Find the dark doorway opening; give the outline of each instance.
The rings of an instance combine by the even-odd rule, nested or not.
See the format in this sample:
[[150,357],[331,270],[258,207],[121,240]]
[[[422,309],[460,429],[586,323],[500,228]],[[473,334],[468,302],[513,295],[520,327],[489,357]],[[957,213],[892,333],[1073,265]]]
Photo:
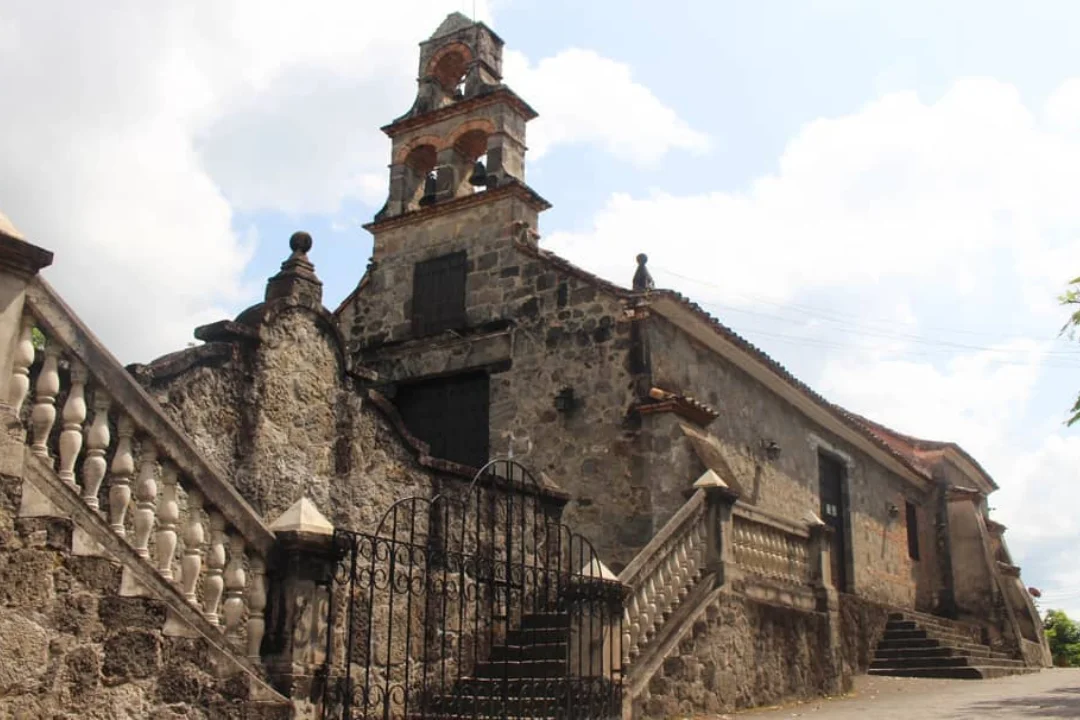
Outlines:
[[477,372],[400,385],[397,390],[395,403],[406,425],[412,434],[430,445],[430,455],[479,469],[487,462],[489,453],[489,375],[485,372]]
[[847,565],[847,512],[845,487],[846,467],[842,460],[832,455],[823,452],[819,454],[819,466],[821,513],[822,520],[832,529],[831,566],[833,583],[838,591],[847,592],[848,588]]

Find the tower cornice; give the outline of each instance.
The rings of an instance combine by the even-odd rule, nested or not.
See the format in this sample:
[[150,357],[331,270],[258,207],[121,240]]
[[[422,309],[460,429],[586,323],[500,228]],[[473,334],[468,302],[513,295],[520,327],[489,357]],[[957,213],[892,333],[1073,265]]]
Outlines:
[[516,197],[538,212],[550,209],[551,204],[532,189],[525,184],[517,181],[509,181],[504,185],[482,192],[449,200],[402,214],[364,224],[363,228],[374,234],[390,229],[428,221],[435,217],[466,209],[506,197]]
[[391,139],[416,128],[440,122],[456,116],[469,114],[488,106],[502,102],[508,104],[520,113],[526,121],[536,118],[538,114],[528,103],[506,86],[501,86],[493,90],[423,114],[404,116],[380,128]]

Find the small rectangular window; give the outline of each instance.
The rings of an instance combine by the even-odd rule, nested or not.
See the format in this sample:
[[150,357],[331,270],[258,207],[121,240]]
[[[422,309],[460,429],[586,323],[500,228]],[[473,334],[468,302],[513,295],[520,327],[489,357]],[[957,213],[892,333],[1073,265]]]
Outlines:
[[415,337],[422,337],[463,328],[465,324],[465,298],[467,267],[466,253],[462,251],[438,257],[417,263],[414,268],[412,307],[412,317],[413,333]]
[[917,505],[907,501],[906,506],[906,520],[909,557],[914,560],[919,560],[918,523]]

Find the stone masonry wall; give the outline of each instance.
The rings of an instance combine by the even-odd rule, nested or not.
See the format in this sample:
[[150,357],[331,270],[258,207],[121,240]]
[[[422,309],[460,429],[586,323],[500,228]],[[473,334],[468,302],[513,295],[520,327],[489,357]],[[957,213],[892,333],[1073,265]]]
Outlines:
[[239,492],[270,521],[305,495],[336,525],[354,529],[373,529],[384,511],[396,500],[415,495],[430,496],[435,474],[419,465],[413,452],[379,410],[363,402],[351,379],[345,377],[335,340],[309,309],[293,308],[271,316],[259,329],[259,344],[254,350],[237,351],[231,361],[216,367],[194,366],[172,375],[151,375],[150,388],[166,410],[195,440],[198,447],[223,465]]
[[[847,483],[850,519],[849,538],[849,571],[856,594],[881,602],[910,607],[927,602],[933,593],[924,589],[935,582],[935,575],[922,567],[931,564],[935,546],[932,534],[934,506],[927,496],[862,453],[817,425],[736,366],[703,347],[663,319],[653,316],[647,322],[653,384],[669,391],[689,394],[714,407],[721,414],[706,429],[727,446],[745,493],[743,499],[773,512],[798,521],[809,511],[820,513],[818,446],[835,451],[849,460]],[[680,442],[670,421],[647,416],[643,427],[654,453],[649,460],[650,476],[667,480],[653,483],[653,505],[670,513],[681,504],[684,491],[703,469],[691,453],[672,452],[669,447]],[[904,511],[908,498],[920,506],[920,562],[909,559]],[[762,440],[774,440],[782,449],[776,460],[766,460],[758,449]],[[889,504],[898,508],[899,515],[890,515]]]
[[211,674],[214,663],[210,648],[200,639],[166,637],[160,632],[165,619],[165,606],[151,599],[119,597],[121,566],[107,558],[70,555],[72,525],[66,519],[16,518],[21,496],[21,480],[5,477],[0,478],[0,717],[27,720],[42,718],[98,720],[134,720],[151,717],[164,719],[287,718],[287,709],[245,707],[249,692],[244,675],[222,680]]
[[823,614],[762,603],[731,592],[722,592],[697,618],[676,652],[666,659],[661,670],[652,678],[645,693],[635,700],[635,717],[660,719],[710,714],[819,696],[829,688],[827,622]]
[[[358,349],[360,362],[378,372],[381,380],[391,382],[484,368],[490,371],[489,456],[511,455],[535,473],[543,473],[572,496],[563,519],[595,543],[600,554],[612,568],[621,567],[654,533],[648,490],[635,475],[636,434],[625,422],[635,396],[629,364],[630,326],[621,301],[575,273],[568,272],[516,246],[510,224],[523,213],[516,201],[502,200],[377,234],[373,266],[358,294],[337,314],[340,325]],[[468,252],[467,327],[460,338],[450,335],[411,340],[410,312],[414,263],[460,249]],[[557,413],[553,398],[565,387],[572,387],[580,406],[571,413]]]

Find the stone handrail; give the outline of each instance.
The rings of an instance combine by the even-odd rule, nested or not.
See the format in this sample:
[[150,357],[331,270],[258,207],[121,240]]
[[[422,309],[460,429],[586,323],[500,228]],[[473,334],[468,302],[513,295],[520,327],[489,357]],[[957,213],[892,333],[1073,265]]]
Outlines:
[[810,528],[738,503],[732,513],[732,541],[735,564],[745,573],[791,584],[808,585],[813,580],[810,558]]
[[[251,658],[257,660],[265,628],[263,616],[266,603],[265,561],[274,543],[274,535],[260,517],[88,329],[45,281],[37,276],[26,290],[26,310],[13,355],[13,370],[8,400],[17,415],[29,401],[29,451],[56,470],[57,475],[89,508],[103,515],[114,531],[165,578],[177,584],[184,596]],[[41,367],[35,366],[34,327],[46,337]],[[108,473],[107,496],[100,492]],[[93,408],[93,420],[88,422],[87,405]],[[58,398],[63,398],[62,410],[57,411]]]
[[698,489],[694,494],[618,576],[618,580],[630,588],[630,594],[625,603],[622,650],[624,668],[630,665],[657,634],[670,616],[674,613],[706,571],[708,547],[706,490]]

